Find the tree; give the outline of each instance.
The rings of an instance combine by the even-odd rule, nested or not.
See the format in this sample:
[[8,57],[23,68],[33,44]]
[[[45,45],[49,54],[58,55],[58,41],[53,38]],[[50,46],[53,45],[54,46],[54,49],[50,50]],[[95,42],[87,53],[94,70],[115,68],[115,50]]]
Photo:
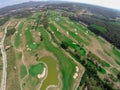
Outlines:
[[68,45],[69,46],[67,42],[62,41],[61,46],[63,49],[68,49]]
[[117,76],[118,79],[120,79],[120,71]]

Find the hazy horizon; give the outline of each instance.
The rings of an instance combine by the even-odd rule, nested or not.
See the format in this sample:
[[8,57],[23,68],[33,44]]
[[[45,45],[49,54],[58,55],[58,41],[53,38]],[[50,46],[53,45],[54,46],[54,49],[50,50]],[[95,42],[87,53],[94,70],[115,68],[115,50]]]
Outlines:
[[[120,0],[60,0],[59,1],[63,1],[76,2],[83,3],[87,4],[96,5],[104,7],[116,9],[120,10]],[[24,3],[22,2],[36,1],[52,1],[50,2],[54,1],[58,1],[58,0],[0,0],[0,8],[1,8],[12,5],[17,4]]]

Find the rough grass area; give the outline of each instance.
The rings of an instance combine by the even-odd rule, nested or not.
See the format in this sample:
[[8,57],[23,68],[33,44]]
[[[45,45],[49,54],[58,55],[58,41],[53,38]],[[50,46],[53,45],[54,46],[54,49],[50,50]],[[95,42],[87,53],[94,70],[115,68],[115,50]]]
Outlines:
[[[7,84],[6,90],[12,90],[10,89],[15,90],[20,90],[19,79],[19,74],[18,70],[14,70],[15,65],[17,68],[17,65],[19,65],[17,61],[16,54],[13,48],[10,48],[7,52],[7,82],[6,86]],[[16,63],[17,63],[17,64],[16,65]]]
[[32,65],[29,70],[29,74],[34,77],[35,77],[39,74],[42,73],[44,66],[44,64],[42,63],[38,63],[40,64]]
[[20,46],[21,41],[20,36],[22,29],[24,25],[23,21],[19,26],[16,34],[15,33],[14,44],[17,48]]
[[20,67],[20,75],[21,79],[24,78],[27,73],[26,67],[23,65]]
[[46,90],[46,88],[50,85],[58,85],[58,77],[57,64],[55,60],[51,57],[49,56],[47,56],[42,58],[38,61],[41,61],[45,63],[47,65],[48,69],[48,73],[47,77],[44,81],[40,90]]

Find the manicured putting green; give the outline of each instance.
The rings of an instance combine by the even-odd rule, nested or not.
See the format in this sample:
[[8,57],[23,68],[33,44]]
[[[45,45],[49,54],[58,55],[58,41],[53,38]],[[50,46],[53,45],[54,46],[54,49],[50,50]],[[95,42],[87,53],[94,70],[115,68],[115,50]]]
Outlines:
[[38,63],[40,64],[32,65],[29,70],[29,74],[34,77],[35,77],[39,74],[42,73],[44,66],[44,64],[42,63]]
[[50,85],[58,85],[58,72],[56,68],[57,66],[56,62],[52,57],[48,56],[42,58],[39,60],[43,62],[47,65],[48,69],[48,74],[46,79],[44,80],[40,90],[46,90],[46,88]]
[[37,44],[31,44],[30,43],[29,48],[33,50],[37,48],[38,48],[39,45]]

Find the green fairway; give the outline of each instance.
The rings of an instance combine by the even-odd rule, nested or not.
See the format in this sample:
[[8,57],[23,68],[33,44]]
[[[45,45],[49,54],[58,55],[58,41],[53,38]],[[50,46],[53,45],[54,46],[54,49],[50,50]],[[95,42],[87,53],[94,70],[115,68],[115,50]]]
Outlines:
[[106,28],[96,25],[97,24],[93,24],[89,26],[92,27],[92,28],[101,32],[106,32],[108,30]]
[[106,74],[106,70],[103,68],[102,68],[98,71],[101,72],[99,73]]
[[[48,68],[48,73],[47,77],[43,82],[42,86],[40,90],[46,90],[46,88],[50,85],[58,85],[58,77],[57,64],[55,60],[51,57],[49,56],[45,56],[47,57],[43,57],[38,61],[40,61],[44,62],[47,66]],[[51,65],[51,63],[52,63],[52,64]]]
[[20,35],[22,31],[22,29],[24,25],[23,21],[22,24],[21,22],[18,28],[17,33],[15,35],[14,41],[14,45],[18,48],[19,47],[21,42]]
[[[58,31],[57,32],[57,28],[53,25],[55,24],[50,24],[49,26],[52,31],[53,31],[55,35],[61,42],[64,41],[68,43],[69,44],[73,43],[72,42],[72,40],[71,40],[64,35]],[[65,38],[60,38],[63,37]]]
[[110,67],[110,64],[104,61],[104,60],[100,60],[102,61],[98,61],[102,64],[103,67]]
[[[87,46],[89,43],[90,39],[86,37],[88,36],[85,35],[86,31],[87,30],[83,31],[85,30],[80,30],[84,28],[80,28],[75,24],[73,24],[75,23],[69,20],[67,20],[67,22],[65,21],[63,17],[59,17],[60,19],[60,21],[55,23],[57,24],[65,31],[69,33],[69,35],[79,42],[82,43],[86,44]],[[67,23],[68,21],[70,23]],[[76,34],[77,32],[77,36]],[[82,25],[82,27],[83,27],[83,26]],[[76,30],[76,31],[75,32],[75,30]]]
[[56,22],[63,30],[68,32],[70,35],[71,36],[75,39],[80,42],[84,42],[83,41],[79,36],[75,34],[76,33],[69,30],[73,30],[69,27],[69,29],[66,25],[65,27],[63,23],[65,23],[61,21],[63,20],[58,21],[60,22]]
[[86,50],[85,52],[84,48],[79,47],[81,46],[76,46],[75,48],[80,55],[85,56],[86,54]]
[[33,40],[34,41],[32,36],[31,31],[30,33],[31,27],[29,25],[28,27],[25,31],[26,43],[28,45],[33,44]]
[[27,72],[26,68],[23,64],[20,69],[20,77],[23,78],[24,78],[27,73]]
[[104,51],[108,56],[112,56],[111,55],[108,51],[104,50]]
[[119,60],[115,60],[115,62],[119,65],[120,65],[120,61]]
[[34,77],[35,77],[39,74],[42,73],[44,66],[44,64],[42,63],[38,63],[40,64],[32,65],[31,66],[29,70],[29,74]]
[[[43,35],[44,41],[44,45],[46,49],[50,51],[57,57],[60,67],[59,66],[62,75],[63,89],[64,90],[70,90],[71,86],[72,88],[73,82],[73,75],[75,72],[75,68],[76,64],[70,59],[65,56],[59,48],[56,48],[52,45],[50,40],[46,31],[42,26],[40,29],[41,34]],[[69,76],[68,74],[69,72]]]
[[113,46],[112,51],[119,59],[120,57],[120,51],[119,51],[115,48]]
[[111,68],[111,72],[113,72],[113,74],[118,75],[120,72],[119,70],[115,68]]
[[34,39],[31,32],[31,26],[28,26],[28,27],[25,32],[26,41],[26,45],[28,45],[28,47],[32,50],[36,49],[37,47],[38,49],[39,44],[35,43],[34,40]]

